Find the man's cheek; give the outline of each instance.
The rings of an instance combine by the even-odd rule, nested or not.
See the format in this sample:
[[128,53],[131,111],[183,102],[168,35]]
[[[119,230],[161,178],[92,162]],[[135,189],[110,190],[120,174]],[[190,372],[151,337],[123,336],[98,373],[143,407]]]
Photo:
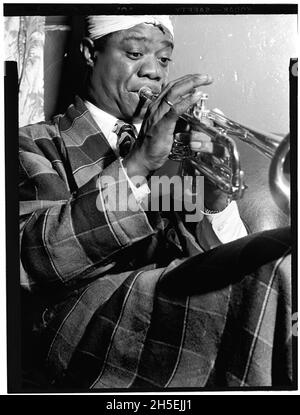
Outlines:
[[169,76],[169,66],[168,68],[164,68],[162,71],[161,76],[161,82],[162,88],[163,88],[167,85]]

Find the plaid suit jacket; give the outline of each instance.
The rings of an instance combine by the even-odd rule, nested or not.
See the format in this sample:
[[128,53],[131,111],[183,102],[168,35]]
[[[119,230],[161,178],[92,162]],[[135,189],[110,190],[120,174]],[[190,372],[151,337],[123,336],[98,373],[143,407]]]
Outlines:
[[[70,105],[65,115],[55,117],[52,122],[35,124],[20,129],[20,216],[21,286],[30,293],[24,314],[30,311],[30,341],[24,348],[28,351],[24,366],[37,377],[41,388],[134,388],[147,389],[171,387],[203,387],[207,385],[243,386],[247,385],[264,386],[282,382],[287,386],[291,377],[290,355],[287,351],[291,336],[291,328],[287,317],[280,334],[276,311],[282,297],[278,293],[284,293],[283,309],[286,316],[290,313],[290,290],[287,283],[280,283],[281,291],[277,291],[278,266],[269,265],[268,272],[257,271],[255,279],[252,274],[233,291],[229,283],[208,292],[170,293],[160,289],[160,283],[189,258],[203,252],[195,239],[186,229],[177,216],[162,218],[161,214],[147,213],[137,204],[132,210],[121,211],[113,208],[114,198],[127,180],[107,141],[78,96],[74,105]],[[228,334],[234,328],[237,339],[243,339],[240,361],[226,356],[226,365],[220,351],[225,349]],[[284,375],[274,380],[273,342],[278,335],[282,344],[280,351],[285,357]],[[237,288],[249,310],[236,330],[236,316],[230,324],[230,311],[236,303],[234,293]],[[271,327],[266,331],[263,325],[267,307],[274,312]],[[192,265],[188,272],[205,279],[197,265]],[[280,257],[289,247],[282,242]],[[108,176],[114,180],[108,184],[104,179]]]

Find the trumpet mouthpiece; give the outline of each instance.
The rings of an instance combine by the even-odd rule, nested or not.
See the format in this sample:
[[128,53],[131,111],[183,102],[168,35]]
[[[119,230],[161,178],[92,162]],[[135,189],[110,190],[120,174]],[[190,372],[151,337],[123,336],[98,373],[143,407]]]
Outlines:
[[144,99],[148,99],[152,100],[155,96],[150,88],[146,86],[143,87],[142,86],[138,92],[139,96],[139,97]]

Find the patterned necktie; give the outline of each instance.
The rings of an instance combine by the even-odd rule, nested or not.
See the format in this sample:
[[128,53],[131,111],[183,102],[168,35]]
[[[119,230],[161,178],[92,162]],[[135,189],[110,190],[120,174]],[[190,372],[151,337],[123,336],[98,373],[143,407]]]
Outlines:
[[112,132],[116,133],[116,134],[118,138],[117,142],[117,146],[119,153],[120,157],[125,157],[132,149],[134,145],[137,135],[137,131],[135,127],[120,120],[118,120],[115,125]]

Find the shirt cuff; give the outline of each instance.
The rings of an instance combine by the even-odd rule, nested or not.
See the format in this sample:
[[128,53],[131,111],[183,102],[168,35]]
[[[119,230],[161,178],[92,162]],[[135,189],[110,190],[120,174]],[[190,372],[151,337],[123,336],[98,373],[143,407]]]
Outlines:
[[211,225],[214,232],[222,244],[223,243],[227,243],[247,235],[247,231],[240,217],[238,207],[236,202],[232,201],[224,210],[218,213],[214,214],[209,214],[205,216],[207,220]]
[[136,184],[131,180],[127,174],[127,172],[123,165],[123,160],[124,159],[120,158],[120,163],[124,174],[127,180],[133,194],[138,204],[142,203],[143,199],[150,194],[150,189],[146,181],[145,182],[146,179],[141,177],[137,177],[137,182]]

